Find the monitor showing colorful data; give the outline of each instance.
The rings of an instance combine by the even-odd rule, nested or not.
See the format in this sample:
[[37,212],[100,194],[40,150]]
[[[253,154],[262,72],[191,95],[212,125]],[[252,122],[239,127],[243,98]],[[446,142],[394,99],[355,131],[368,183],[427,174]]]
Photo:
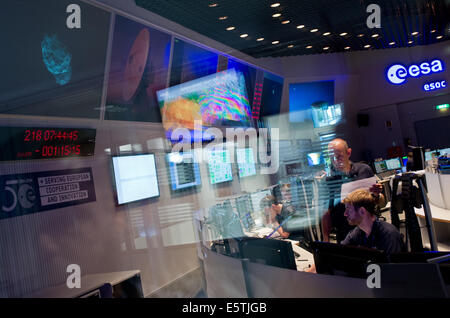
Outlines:
[[200,171],[199,164],[195,161],[193,153],[189,152],[182,153],[175,152],[167,154],[167,160],[169,164],[169,168],[171,181],[171,189],[174,191],[184,189],[201,185]]
[[239,174],[240,179],[241,178],[256,175],[256,166],[253,154],[253,150],[250,148],[237,148],[236,151]]
[[232,169],[229,151],[225,149],[221,150],[214,149],[209,152],[209,168],[210,180],[211,184],[215,184],[230,181],[232,181]]

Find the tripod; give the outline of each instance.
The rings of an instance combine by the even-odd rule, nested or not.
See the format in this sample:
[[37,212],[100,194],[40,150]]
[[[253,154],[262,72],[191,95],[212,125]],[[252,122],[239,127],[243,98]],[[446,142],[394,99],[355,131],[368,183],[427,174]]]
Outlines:
[[[424,184],[424,180],[425,176],[412,173],[407,173],[394,177],[393,184],[391,206],[391,217],[392,223],[398,230],[400,227],[399,213],[403,211],[405,212],[406,229],[406,243],[410,242],[410,249],[415,252],[424,250],[420,228],[414,209],[414,206],[418,208],[423,205],[427,230],[432,251],[437,251],[436,238],[432,221],[431,212]],[[400,194],[396,194],[400,180],[402,183],[402,190]],[[412,184],[415,179],[419,187],[418,189]]]

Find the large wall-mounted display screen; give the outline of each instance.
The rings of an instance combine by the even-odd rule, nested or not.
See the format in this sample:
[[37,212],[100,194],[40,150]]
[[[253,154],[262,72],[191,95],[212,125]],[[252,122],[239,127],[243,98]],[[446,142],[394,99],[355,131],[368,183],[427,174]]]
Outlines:
[[[32,1],[16,0],[14,1],[2,1],[0,15],[1,26],[0,31],[0,38],[2,42],[0,86],[0,113],[45,116],[99,118],[102,95],[110,18],[110,13],[79,0],[46,0]],[[69,5],[79,6],[80,18],[78,22],[72,9],[66,12]]]
[[117,200],[119,205],[149,198],[157,197],[160,195],[156,168],[155,155],[153,154],[145,154],[141,155],[119,156],[112,158],[114,172],[115,186],[117,193]]
[[209,165],[210,183],[215,184],[230,181],[232,181],[232,168],[229,151],[226,149],[214,149],[209,152],[208,167]]
[[253,154],[253,150],[250,148],[237,148],[236,151],[237,160],[239,173],[239,177],[241,178],[256,175],[256,165]]
[[170,175],[171,181],[171,188],[173,191],[180,190],[197,186],[201,185],[200,169],[199,164],[195,162],[194,154],[191,152],[180,153],[176,152],[167,154],[167,160],[169,164]]
[[162,122],[155,92],[166,87],[169,67],[171,37],[167,34],[120,16],[116,16],[112,51],[105,114],[105,120],[117,120],[151,122]]
[[0,157],[0,161],[20,160],[31,159],[46,159],[72,157],[94,156],[96,132],[96,129],[76,128],[55,128],[33,127],[0,127]]
[[169,87],[173,86],[207,76],[217,72],[219,56],[215,53],[175,38],[174,41]]
[[319,82],[311,82],[290,84],[289,91],[289,118],[290,122],[297,123],[309,121],[313,121],[315,127],[322,127],[337,124],[342,118],[342,104],[335,104],[334,89],[334,81],[321,81]]
[[[242,73],[237,72],[233,69],[230,69],[172,87],[157,92],[164,127],[167,132],[167,137],[171,139],[172,133],[176,128],[185,128],[191,131],[195,129],[202,130],[206,127],[217,125],[227,125],[227,122],[249,122],[251,116],[249,103],[246,92],[245,85],[245,81]],[[194,125],[196,120],[199,124],[197,128]]]
[[281,101],[283,88],[284,79],[283,78],[267,72],[264,72],[264,77],[263,82],[261,102],[260,111],[260,118],[267,116],[278,115],[280,112]]

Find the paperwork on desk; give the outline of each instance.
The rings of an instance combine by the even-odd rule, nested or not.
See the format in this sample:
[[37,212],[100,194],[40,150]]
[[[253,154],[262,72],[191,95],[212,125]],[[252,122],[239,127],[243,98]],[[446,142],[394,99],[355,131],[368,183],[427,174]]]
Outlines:
[[347,195],[353,191],[357,189],[365,189],[369,190],[370,187],[375,184],[377,180],[375,176],[373,177],[372,177],[355,181],[342,184],[341,193],[341,203]]

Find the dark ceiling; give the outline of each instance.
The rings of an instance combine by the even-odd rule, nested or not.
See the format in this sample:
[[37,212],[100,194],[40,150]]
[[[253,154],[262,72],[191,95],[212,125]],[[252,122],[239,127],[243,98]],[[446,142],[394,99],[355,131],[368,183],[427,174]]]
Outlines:
[[[450,0],[280,0],[135,0],[137,5],[217,41],[255,57],[299,55],[377,49],[423,45],[449,40]],[[368,28],[366,21],[370,13],[366,12],[367,5],[377,3],[381,9],[381,28]],[[270,7],[275,3],[279,3],[279,7]],[[277,13],[281,13],[279,17],[271,17]],[[227,27],[236,27],[228,32]],[[286,25],[282,21],[290,21]],[[317,32],[310,31],[318,28]],[[247,37],[240,36],[247,33]],[[256,41],[261,38],[265,40]]]

